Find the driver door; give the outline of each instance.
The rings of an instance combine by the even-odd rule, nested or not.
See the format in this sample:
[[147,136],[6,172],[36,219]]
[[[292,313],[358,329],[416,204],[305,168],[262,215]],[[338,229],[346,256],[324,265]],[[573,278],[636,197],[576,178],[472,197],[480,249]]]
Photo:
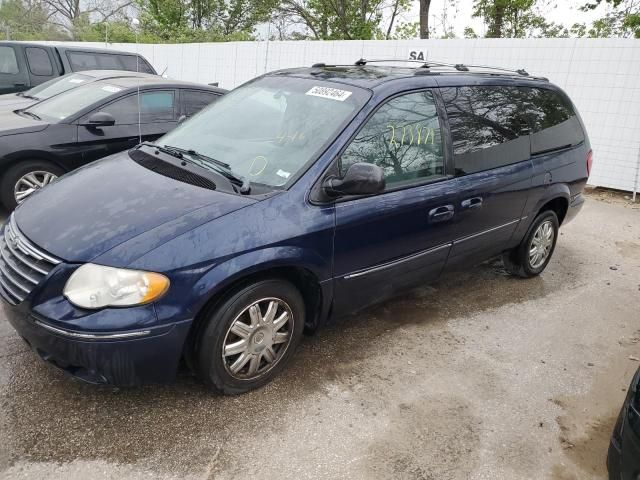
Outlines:
[[[176,95],[174,90],[154,90],[141,92],[138,99],[138,94],[131,94],[111,102],[98,108],[86,115],[79,121],[78,132],[78,144],[82,152],[83,163],[87,163],[112,154],[132,148],[140,142],[140,136],[142,141],[153,141],[166,133],[177,125]],[[86,127],[81,125],[95,112],[104,112],[110,114],[115,120],[115,125],[103,127]]]
[[426,90],[394,97],[379,108],[354,138],[340,157],[340,174],[344,175],[350,164],[358,162],[374,163],[382,168],[385,174],[386,188],[381,194],[357,198],[344,198],[336,203],[336,228],[334,242],[334,313],[343,313],[356,310],[393,295],[398,292],[437,278],[444,267],[452,242],[458,193],[457,182],[448,172],[439,113],[433,91]]

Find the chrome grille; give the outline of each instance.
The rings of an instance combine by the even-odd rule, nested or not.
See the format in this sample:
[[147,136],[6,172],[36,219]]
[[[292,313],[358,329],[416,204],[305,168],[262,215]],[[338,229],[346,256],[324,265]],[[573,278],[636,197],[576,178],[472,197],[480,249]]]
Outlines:
[[4,297],[14,305],[22,302],[33,289],[60,261],[40,250],[27,240],[17,228],[13,213],[5,225],[0,238],[0,285],[4,291]]

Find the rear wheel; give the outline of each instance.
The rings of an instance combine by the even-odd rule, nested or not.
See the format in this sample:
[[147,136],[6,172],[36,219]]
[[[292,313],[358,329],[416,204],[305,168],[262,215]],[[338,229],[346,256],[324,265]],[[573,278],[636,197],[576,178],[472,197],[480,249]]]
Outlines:
[[509,273],[525,278],[532,277],[538,275],[545,269],[549,262],[554,251],[557,239],[559,226],[557,215],[552,211],[545,211],[538,215],[529,229],[523,240],[519,246],[512,250],[508,251],[503,254],[503,262],[506,269]]
[[262,386],[270,381],[289,363],[301,338],[304,325],[304,301],[299,291],[291,284],[282,280],[264,280],[245,287],[232,294],[210,314],[198,343],[198,370],[203,380],[218,393],[229,394],[239,394]]
[[42,188],[55,180],[65,172],[56,165],[49,162],[38,160],[22,161],[14,165],[6,171],[0,183],[0,195],[3,205],[10,211],[36,191]]

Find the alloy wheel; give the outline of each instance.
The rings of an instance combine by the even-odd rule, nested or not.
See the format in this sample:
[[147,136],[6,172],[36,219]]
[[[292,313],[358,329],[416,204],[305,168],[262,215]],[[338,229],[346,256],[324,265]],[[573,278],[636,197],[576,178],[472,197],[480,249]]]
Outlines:
[[22,203],[25,199],[36,191],[51,183],[58,178],[55,174],[45,171],[33,171],[27,173],[18,179],[14,187],[14,195],[15,199],[18,204]]
[[284,355],[291,341],[294,324],[292,311],[288,304],[281,299],[271,297],[261,299],[244,308],[240,314],[232,322],[227,332],[223,343],[222,358],[226,371],[236,379],[247,380],[254,380],[272,369]]
[[539,225],[534,234],[529,249],[529,263],[532,269],[536,269],[542,266],[548,258],[552,248],[555,234],[553,225],[551,221],[547,220]]

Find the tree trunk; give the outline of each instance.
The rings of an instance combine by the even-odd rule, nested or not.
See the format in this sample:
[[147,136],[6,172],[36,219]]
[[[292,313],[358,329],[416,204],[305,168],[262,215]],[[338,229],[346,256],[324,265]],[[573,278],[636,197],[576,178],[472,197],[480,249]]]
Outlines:
[[501,1],[496,1],[493,16],[490,21],[486,36],[486,37],[491,38],[501,38],[503,33],[502,31],[504,22],[504,18],[505,8]]
[[420,0],[420,10],[419,14],[420,24],[420,39],[429,39],[429,12],[431,0]]

